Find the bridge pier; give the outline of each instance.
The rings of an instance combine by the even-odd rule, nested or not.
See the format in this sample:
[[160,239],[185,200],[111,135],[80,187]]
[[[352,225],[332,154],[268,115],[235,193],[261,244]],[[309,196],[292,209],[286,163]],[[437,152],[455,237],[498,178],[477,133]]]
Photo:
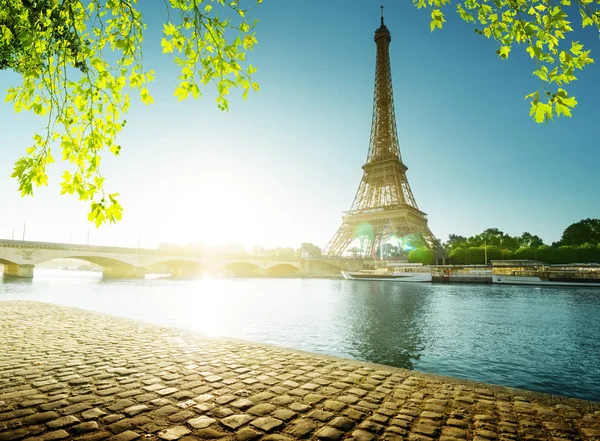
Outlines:
[[103,278],[145,278],[145,269],[137,267],[129,266],[104,266],[103,269]]
[[32,279],[34,275],[34,265],[5,264],[4,267],[4,276],[14,277],[19,278],[25,278]]

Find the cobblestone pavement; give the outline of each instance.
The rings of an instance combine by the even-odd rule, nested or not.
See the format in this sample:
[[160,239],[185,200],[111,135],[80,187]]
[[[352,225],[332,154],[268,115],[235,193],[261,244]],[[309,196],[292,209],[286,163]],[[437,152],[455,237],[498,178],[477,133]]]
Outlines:
[[570,399],[557,399],[551,396],[469,382],[245,342],[209,338],[193,333],[90,312],[41,303],[0,301],[0,440],[58,440],[62,439],[127,441],[136,439],[175,440],[219,439],[280,441],[305,438],[324,440],[350,439],[364,441],[377,439],[427,441],[434,439],[486,441],[507,440],[600,440],[600,404]]

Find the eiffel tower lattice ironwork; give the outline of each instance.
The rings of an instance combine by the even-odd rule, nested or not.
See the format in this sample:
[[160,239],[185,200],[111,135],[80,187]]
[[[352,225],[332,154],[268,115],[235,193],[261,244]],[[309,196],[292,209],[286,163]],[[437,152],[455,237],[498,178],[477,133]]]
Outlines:
[[430,249],[439,250],[439,243],[427,225],[427,216],[418,207],[406,177],[407,167],[402,163],[397,133],[393,97],[392,80],[389,53],[390,33],[384,24],[382,7],[381,26],[375,31],[376,55],[376,64],[373,115],[369,150],[366,163],[362,166],[363,176],[350,211],[344,212],[342,225],[323,251],[330,255],[341,255],[355,238],[360,238],[362,251],[370,254],[393,236],[400,238],[410,235],[417,235]]

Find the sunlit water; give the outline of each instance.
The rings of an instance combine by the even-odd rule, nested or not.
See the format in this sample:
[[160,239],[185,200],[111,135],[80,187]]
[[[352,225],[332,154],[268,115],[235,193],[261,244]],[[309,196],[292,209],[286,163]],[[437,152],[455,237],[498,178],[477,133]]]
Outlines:
[[592,288],[527,287],[483,285],[452,285],[311,279],[213,279],[187,280],[155,279],[120,281],[102,281],[100,274],[37,269],[33,282],[0,282],[0,300],[19,299],[49,302],[189,329],[212,335],[232,337],[413,369],[420,371],[600,401],[600,290]]

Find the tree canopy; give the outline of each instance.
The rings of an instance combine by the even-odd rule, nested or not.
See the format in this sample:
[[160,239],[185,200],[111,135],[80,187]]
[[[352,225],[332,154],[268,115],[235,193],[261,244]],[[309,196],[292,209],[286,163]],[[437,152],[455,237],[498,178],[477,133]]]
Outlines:
[[[34,187],[48,184],[47,166],[55,161],[56,155],[69,164],[62,175],[61,194],[77,195],[81,200],[90,202],[89,220],[99,225],[120,220],[122,212],[117,193],[105,193],[100,161],[106,150],[118,156],[121,149],[116,137],[126,124],[125,116],[130,108],[130,93],[135,92],[146,105],[154,102],[147,85],[154,79],[154,72],[142,64],[142,45],[146,26],[136,0],[0,0],[0,69],[11,69],[22,77],[21,85],[7,89],[6,100],[12,102],[16,111],[28,110],[45,119],[45,129],[33,136],[34,142],[16,162],[12,176],[17,179],[21,195],[32,195]],[[228,110],[227,96],[232,88],[241,88],[244,98],[259,87],[251,78],[256,68],[245,62],[246,54],[257,42],[253,24],[248,17],[248,12],[235,1],[215,0],[164,0],[165,18],[161,43],[163,54],[173,54],[173,60],[180,68],[179,82],[173,94],[180,100],[201,97],[201,87],[213,84],[218,92],[217,105],[221,110]]]
[[571,245],[583,245],[587,243],[592,244],[596,244],[600,243],[600,219],[594,219],[588,218],[572,224],[566,228],[558,245],[562,245],[566,246]]
[[[34,142],[16,162],[12,176],[17,179],[21,195],[32,195],[34,188],[48,184],[47,167],[58,157],[68,163],[60,184],[62,194],[70,194],[90,203],[89,220],[99,224],[118,221],[123,216],[118,193],[105,192],[100,160],[107,151],[118,156],[121,149],[116,137],[125,126],[131,93],[135,93],[146,105],[154,102],[147,85],[154,79],[154,72],[142,64],[142,47],[145,25],[137,0],[0,0],[0,69],[11,69],[22,77],[22,84],[8,89],[5,100],[12,102],[16,111],[26,110],[44,118],[45,129],[33,135]],[[476,33],[498,42],[497,56],[507,59],[515,45],[522,45],[537,65],[533,73],[540,79],[540,88],[526,96],[531,102],[530,115],[538,123],[562,116],[570,116],[578,101],[567,93],[567,86],[576,80],[576,71],[593,62],[588,49],[571,38],[575,22],[600,29],[600,0],[412,0],[417,9],[428,8],[431,14],[431,31],[443,27],[447,10],[452,6],[464,21],[473,25]],[[213,84],[218,92],[217,107],[228,110],[227,96],[232,88],[240,88],[244,97],[260,86],[251,78],[256,69],[246,61],[246,55],[257,42],[249,11],[241,7],[237,0],[164,0],[165,16],[161,45],[164,54],[171,54],[180,71],[174,94],[179,100],[202,96],[202,87]],[[247,4],[258,4],[261,0],[248,0]]]
[[600,219],[587,218],[575,223],[566,228],[560,241],[554,243],[550,246],[544,244],[543,240],[537,235],[526,232],[519,236],[511,236],[496,228],[488,228],[481,233],[468,237],[451,234],[448,241],[444,245],[451,262],[455,264],[482,264],[487,261],[495,259],[526,259],[539,260],[549,263],[600,262]]

